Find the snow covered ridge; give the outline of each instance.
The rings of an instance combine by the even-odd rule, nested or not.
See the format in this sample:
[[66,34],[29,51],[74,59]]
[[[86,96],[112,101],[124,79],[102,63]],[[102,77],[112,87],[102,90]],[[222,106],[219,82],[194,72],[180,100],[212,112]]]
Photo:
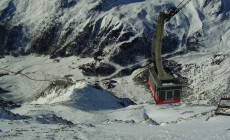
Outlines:
[[4,119],[15,120],[19,120],[26,119],[29,117],[18,115],[20,114],[15,114],[9,111],[4,109],[5,108],[0,107],[0,119]]
[[102,89],[98,89],[96,88],[84,81],[81,81],[71,86],[65,87],[61,87],[57,85],[51,85],[41,93],[41,94],[34,98],[34,100],[29,104],[52,104],[59,103],[84,110],[101,110],[116,109],[121,108],[134,103],[124,99],[120,99],[116,97],[110,93]]
[[[37,1],[33,0],[1,0],[0,5],[0,25],[1,37],[0,48],[7,52],[17,51],[22,52],[31,52],[41,54],[48,54],[54,57],[61,56],[78,55],[84,57],[101,56],[119,64],[139,63],[139,58],[148,58],[150,55],[150,45],[158,13],[179,4],[181,0],[172,1],[168,0],[163,1],[159,0],[97,0],[41,0]],[[222,1],[198,0],[193,0],[182,12],[175,17],[167,27],[166,44],[174,44],[174,47],[169,48],[165,47],[165,52],[172,52],[179,48],[184,46],[188,36],[202,28],[203,24],[227,15],[229,10],[229,2],[226,0]]]

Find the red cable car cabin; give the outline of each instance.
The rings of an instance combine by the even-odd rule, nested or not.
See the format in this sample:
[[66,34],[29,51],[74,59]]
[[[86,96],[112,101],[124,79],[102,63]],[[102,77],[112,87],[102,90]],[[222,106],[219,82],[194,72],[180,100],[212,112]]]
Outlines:
[[156,74],[154,70],[155,69],[150,69],[149,72],[149,76],[148,85],[149,85],[151,90],[153,94],[154,99],[157,105],[158,104],[164,104],[179,103],[181,100],[181,94],[182,88],[181,84],[177,83],[166,83],[162,82],[158,79]]
[[181,95],[182,87],[177,81],[178,81],[174,76],[164,70],[161,54],[162,54],[162,43],[164,30],[164,26],[165,22],[167,22],[183,8],[187,3],[191,1],[192,0],[188,0],[185,4],[178,8],[178,7],[170,9],[169,10],[168,12],[161,12],[159,15],[157,24],[154,36],[153,37],[154,39],[152,45],[151,51],[153,60],[154,68],[150,68],[149,72],[149,76],[148,83],[153,94],[154,99],[157,105],[158,104],[162,104],[179,103],[181,99]]

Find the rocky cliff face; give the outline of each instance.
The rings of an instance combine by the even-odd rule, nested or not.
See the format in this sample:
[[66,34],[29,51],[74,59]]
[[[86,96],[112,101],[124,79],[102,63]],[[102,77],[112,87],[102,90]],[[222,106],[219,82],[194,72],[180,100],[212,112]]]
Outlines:
[[[22,1],[16,0],[2,0],[0,3],[0,45],[1,53],[8,54],[12,52],[18,54],[33,53],[49,55],[52,57],[76,55],[83,57],[99,57],[104,60],[110,61],[119,64],[123,66],[137,63],[144,59],[149,58],[153,32],[156,25],[157,16],[159,12],[164,11],[179,4],[179,0],[174,2],[157,0],[156,1],[146,0],[83,0],[44,0],[36,1],[26,0]],[[201,1],[195,0],[190,3],[166,25],[166,31],[163,48],[163,53],[171,53],[176,51],[185,49],[192,50],[198,50],[191,47],[192,42],[187,40],[190,35],[201,29],[207,23],[228,16],[229,10],[229,2],[226,0],[219,1],[213,0],[207,0]]]
[[[150,49],[154,28],[156,24],[157,14],[161,11],[163,11],[178,4],[180,1],[173,3],[168,0],[164,2],[160,0],[155,1],[145,0],[86,0],[52,0],[48,1],[44,0],[36,1],[26,0],[22,1],[16,0],[2,0],[0,10],[0,43],[1,53],[8,53],[12,52],[23,53],[33,53],[51,55],[51,57],[76,55],[84,57],[102,57],[119,64],[124,65],[138,62],[140,58],[143,59],[150,57]],[[197,22],[201,25],[203,21],[209,21],[208,17],[215,18],[219,16],[225,16],[229,10],[228,3],[226,0],[218,1],[212,0],[199,1],[195,0],[184,9],[189,9],[183,11],[167,25],[166,31],[165,46],[173,45],[173,47],[167,47],[163,48],[165,53],[169,52],[173,52],[182,46],[183,47],[189,33],[202,28],[202,26],[191,29],[191,25]],[[184,21],[177,20],[181,17]],[[195,12],[193,5],[197,8]],[[212,6],[212,11],[209,10]],[[197,19],[196,22],[192,20]]]

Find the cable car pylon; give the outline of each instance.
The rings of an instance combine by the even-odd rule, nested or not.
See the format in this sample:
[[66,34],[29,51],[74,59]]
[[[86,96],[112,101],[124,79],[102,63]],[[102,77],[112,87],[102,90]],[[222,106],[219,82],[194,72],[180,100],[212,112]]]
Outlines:
[[167,12],[161,12],[159,15],[156,30],[153,38],[152,49],[152,55],[154,67],[149,69],[149,75],[148,84],[153,94],[154,99],[157,105],[158,104],[164,104],[179,103],[181,100],[182,85],[180,83],[177,78],[170,74],[165,71],[163,67],[161,54],[162,56],[162,43],[165,23],[167,22],[179,12],[181,11],[181,9],[185,7],[191,0],[183,0],[177,7],[169,9]]

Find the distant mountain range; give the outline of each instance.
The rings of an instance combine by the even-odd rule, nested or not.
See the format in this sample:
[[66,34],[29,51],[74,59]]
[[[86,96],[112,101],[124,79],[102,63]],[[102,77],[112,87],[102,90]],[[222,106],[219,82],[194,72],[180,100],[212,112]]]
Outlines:
[[[84,57],[97,57],[108,58],[109,60],[122,65],[137,63],[142,59],[150,58],[150,48],[158,14],[163,11],[167,11],[170,7],[174,7],[179,4],[181,0],[172,1],[168,0],[164,1],[160,0],[89,0],[48,0],[50,1],[42,0],[37,1],[25,0],[21,1],[17,0],[1,0],[0,5],[0,45],[1,53],[8,54],[13,52],[22,54],[33,53],[51,55],[51,57],[76,55]],[[229,11],[229,2],[226,0],[219,1],[211,0],[194,0],[177,15],[166,25],[166,29],[163,52],[166,53],[173,52],[186,46],[187,38],[193,33],[201,29],[204,23],[216,20],[227,15]]]

